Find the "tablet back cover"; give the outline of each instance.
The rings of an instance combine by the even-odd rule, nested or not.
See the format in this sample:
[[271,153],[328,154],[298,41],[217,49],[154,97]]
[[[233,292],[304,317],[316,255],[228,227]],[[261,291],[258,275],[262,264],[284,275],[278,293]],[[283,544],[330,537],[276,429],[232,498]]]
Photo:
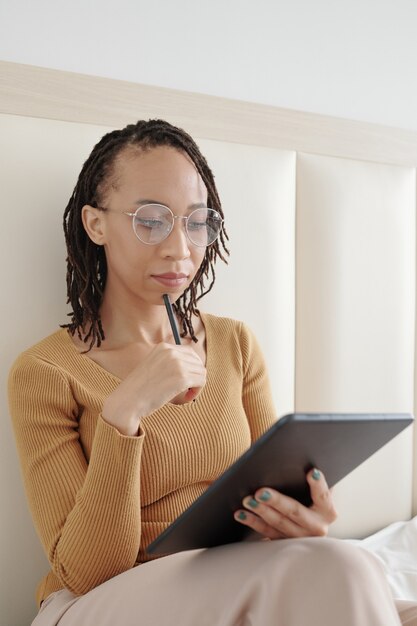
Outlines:
[[314,466],[323,472],[330,487],[334,485],[393,438],[414,420],[410,414],[291,414],[280,419],[261,437],[179,517],[146,549],[151,554],[165,554],[191,549],[216,546],[239,541],[261,539],[260,535],[235,521],[232,513],[240,508],[242,499],[262,487],[271,487],[295,498],[307,505],[311,503],[305,473]]

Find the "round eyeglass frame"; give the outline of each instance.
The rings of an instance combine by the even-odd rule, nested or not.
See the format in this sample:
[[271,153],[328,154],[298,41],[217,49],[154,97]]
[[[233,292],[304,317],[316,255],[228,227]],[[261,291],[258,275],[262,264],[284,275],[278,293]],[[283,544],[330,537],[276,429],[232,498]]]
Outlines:
[[[158,245],[168,238],[174,227],[175,220],[180,219],[185,220],[185,232],[188,239],[194,246],[206,248],[214,244],[221,232],[224,220],[216,210],[208,207],[200,207],[195,209],[187,216],[181,216],[175,215],[169,207],[165,205],[157,203],[149,203],[139,206],[134,212],[124,211],[121,212],[115,209],[111,209],[106,207],[96,207],[100,210],[126,215],[132,218],[132,229],[137,239],[142,243],[146,245]],[[168,210],[172,217],[171,227],[164,237],[160,241],[154,242],[147,242],[140,238],[135,228],[135,223],[134,221],[140,211],[149,206],[161,207]],[[215,238],[209,244],[199,244],[194,241],[193,240],[188,231],[188,221],[195,212],[203,209],[204,210],[212,211],[217,215],[216,219],[220,224],[218,232]]]

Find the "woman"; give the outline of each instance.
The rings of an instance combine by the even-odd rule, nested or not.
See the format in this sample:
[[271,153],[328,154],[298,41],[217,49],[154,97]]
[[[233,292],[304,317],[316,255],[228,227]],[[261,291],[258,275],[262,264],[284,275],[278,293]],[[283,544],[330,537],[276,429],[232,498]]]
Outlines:
[[[193,551],[152,560],[145,548],[159,534],[275,420],[265,366],[255,338],[243,323],[198,313],[197,300],[214,285],[214,262],[228,256],[223,214],[212,174],[194,141],[184,131],[158,119],[109,133],[97,144],[84,165],[64,216],[68,261],[68,299],[72,307],[71,322],[18,357],[9,380],[10,405],[31,512],[52,567],[37,591],[41,609],[33,624],[37,626],[102,624],[173,624],[248,625],[349,624],[392,625],[401,623],[379,563],[364,551],[324,537],[336,514],[325,479],[317,469],[307,475],[313,503],[309,509],[266,486],[245,498],[235,515],[236,523],[248,525],[269,541],[225,546],[204,551]],[[165,293],[172,300],[181,331],[182,345],[175,344],[163,299]]]

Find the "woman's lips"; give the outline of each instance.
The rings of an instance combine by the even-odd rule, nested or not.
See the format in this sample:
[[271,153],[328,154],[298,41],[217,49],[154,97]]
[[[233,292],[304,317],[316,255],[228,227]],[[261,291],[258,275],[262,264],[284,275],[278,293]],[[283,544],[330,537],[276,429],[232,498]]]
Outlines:
[[180,287],[184,285],[188,280],[188,276],[184,274],[164,273],[165,274],[153,275],[152,276],[153,279],[167,287]]

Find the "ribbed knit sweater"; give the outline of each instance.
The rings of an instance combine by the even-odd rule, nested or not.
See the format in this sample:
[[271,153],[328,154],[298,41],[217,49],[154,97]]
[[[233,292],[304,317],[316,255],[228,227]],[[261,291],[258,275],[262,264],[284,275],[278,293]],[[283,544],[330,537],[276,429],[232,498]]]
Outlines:
[[80,354],[66,330],[61,329],[20,355],[12,368],[9,379],[9,403],[27,496],[35,525],[52,569],[39,584],[37,595],[39,603],[52,592],[65,587],[76,594],[83,594],[112,577],[150,559],[145,547],[176,518],[260,436],[276,420],[263,358],[253,334],[243,323],[202,313],[206,334],[207,362],[207,382],[196,401],[185,405],[168,404],[142,419],[139,437],[123,436],[100,416],[104,399],[120,384],[120,379],[105,370],[86,355]]

